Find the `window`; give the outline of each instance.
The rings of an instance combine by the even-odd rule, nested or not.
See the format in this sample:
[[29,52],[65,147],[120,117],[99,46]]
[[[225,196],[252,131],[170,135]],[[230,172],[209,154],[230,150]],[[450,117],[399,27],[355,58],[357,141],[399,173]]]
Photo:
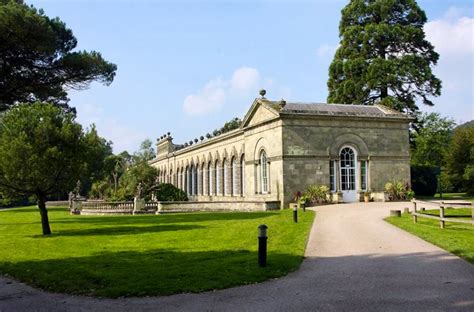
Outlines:
[[227,186],[228,182],[228,163],[226,159],[224,159],[223,164],[223,192],[225,196],[229,195],[228,192],[228,184]]
[[336,185],[337,185],[336,178],[336,161],[334,160],[330,160],[330,168],[329,172],[330,176],[330,191],[334,192],[337,190]]
[[245,194],[244,193],[245,187],[245,159],[244,154],[241,158],[240,176],[241,177],[240,181],[241,181],[240,185],[241,195]]
[[237,175],[237,163],[236,158],[235,156],[232,160],[231,164],[232,168],[231,173],[232,174],[231,181],[231,189],[232,195],[234,195],[238,194]]
[[218,162],[216,161],[215,167],[216,179],[216,195],[220,195],[222,192],[221,173],[220,166]]
[[263,194],[269,193],[268,192],[268,176],[267,163],[267,159],[265,151],[262,151],[260,157],[261,177],[261,189]]
[[347,147],[341,150],[340,156],[341,176],[341,188],[343,191],[354,190],[356,189],[355,184],[355,153],[351,148]]
[[208,195],[212,195],[213,193],[213,172],[211,162],[209,162],[208,165],[208,170],[207,179],[208,185],[207,183],[208,189]]
[[360,163],[360,184],[361,190],[367,190],[367,162],[366,160],[362,160]]

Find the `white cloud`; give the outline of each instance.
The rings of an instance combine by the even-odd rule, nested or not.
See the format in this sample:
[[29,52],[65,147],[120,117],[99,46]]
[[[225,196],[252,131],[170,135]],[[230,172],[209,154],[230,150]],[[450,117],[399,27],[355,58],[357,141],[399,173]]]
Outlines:
[[191,115],[206,115],[221,111],[226,104],[239,102],[253,93],[256,97],[259,88],[267,88],[273,90],[272,94],[283,96],[289,95],[291,92],[290,88],[279,87],[273,78],[266,77],[262,77],[258,70],[254,68],[245,66],[236,69],[228,79],[217,78],[210,81],[199,91],[185,97],[183,104],[183,109],[186,114]]
[[210,81],[206,84],[204,88],[197,93],[189,95],[184,99],[184,103],[183,108],[185,112],[191,115],[196,115],[212,113],[221,109],[225,101],[226,96],[225,93],[226,84],[222,81],[223,80],[219,78]]
[[448,12],[443,18],[429,22],[425,26],[425,30],[427,38],[435,47],[435,50],[440,53],[441,57],[446,56],[468,54],[472,54],[474,51],[474,18],[466,17],[465,16],[454,18],[452,17],[454,13]]
[[428,22],[425,26],[426,39],[434,45],[436,51],[441,55],[438,64],[434,69],[434,73],[442,82],[442,95],[438,98],[434,98],[435,107],[429,108],[422,106],[421,108],[426,111],[435,111],[447,116],[453,117],[458,122],[466,121],[474,118],[474,94],[472,90],[474,83],[474,73],[472,69],[474,66],[474,18],[466,16],[463,10],[452,6],[441,18]]
[[236,70],[235,70],[232,76],[231,81],[231,88],[240,91],[247,92],[253,89],[258,88],[260,81],[260,74],[256,69],[248,67],[242,67]]

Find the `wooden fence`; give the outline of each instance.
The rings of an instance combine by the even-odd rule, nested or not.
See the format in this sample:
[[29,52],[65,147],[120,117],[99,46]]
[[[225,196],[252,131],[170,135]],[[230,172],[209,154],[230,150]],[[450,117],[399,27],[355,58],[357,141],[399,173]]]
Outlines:
[[[437,220],[440,222],[440,228],[445,229],[445,222],[464,223],[470,224],[474,225],[474,209],[471,202],[442,202],[435,202],[416,200],[412,200],[413,208],[412,216],[413,218],[413,222],[417,223],[418,216],[419,217]],[[454,208],[467,208],[471,207],[472,210],[471,215],[473,220],[466,220],[454,218],[450,218],[445,216],[445,207]],[[418,212],[419,210],[423,211],[427,206],[436,207],[440,209],[439,217]]]

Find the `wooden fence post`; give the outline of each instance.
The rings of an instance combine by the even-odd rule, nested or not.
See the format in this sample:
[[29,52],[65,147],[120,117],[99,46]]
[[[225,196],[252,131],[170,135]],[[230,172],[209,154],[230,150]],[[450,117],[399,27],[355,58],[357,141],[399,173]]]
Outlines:
[[413,223],[417,223],[417,217],[416,213],[414,214],[413,215]]
[[440,228],[443,229],[445,228],[445,221],[443,220],[445,215],[444,212],[444,202],[441,202],[440,207]]
[[417,205],[416,201],[413,201],[413,206],[415,214],[417,211]]

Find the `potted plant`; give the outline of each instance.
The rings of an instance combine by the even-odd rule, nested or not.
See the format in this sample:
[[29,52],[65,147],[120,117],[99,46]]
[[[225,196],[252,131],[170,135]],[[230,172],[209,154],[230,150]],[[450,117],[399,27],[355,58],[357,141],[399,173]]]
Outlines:
[[369,190],[368,190],[364,192],[364,202],[368,203],[370,200],[370,194],[371,194]]

